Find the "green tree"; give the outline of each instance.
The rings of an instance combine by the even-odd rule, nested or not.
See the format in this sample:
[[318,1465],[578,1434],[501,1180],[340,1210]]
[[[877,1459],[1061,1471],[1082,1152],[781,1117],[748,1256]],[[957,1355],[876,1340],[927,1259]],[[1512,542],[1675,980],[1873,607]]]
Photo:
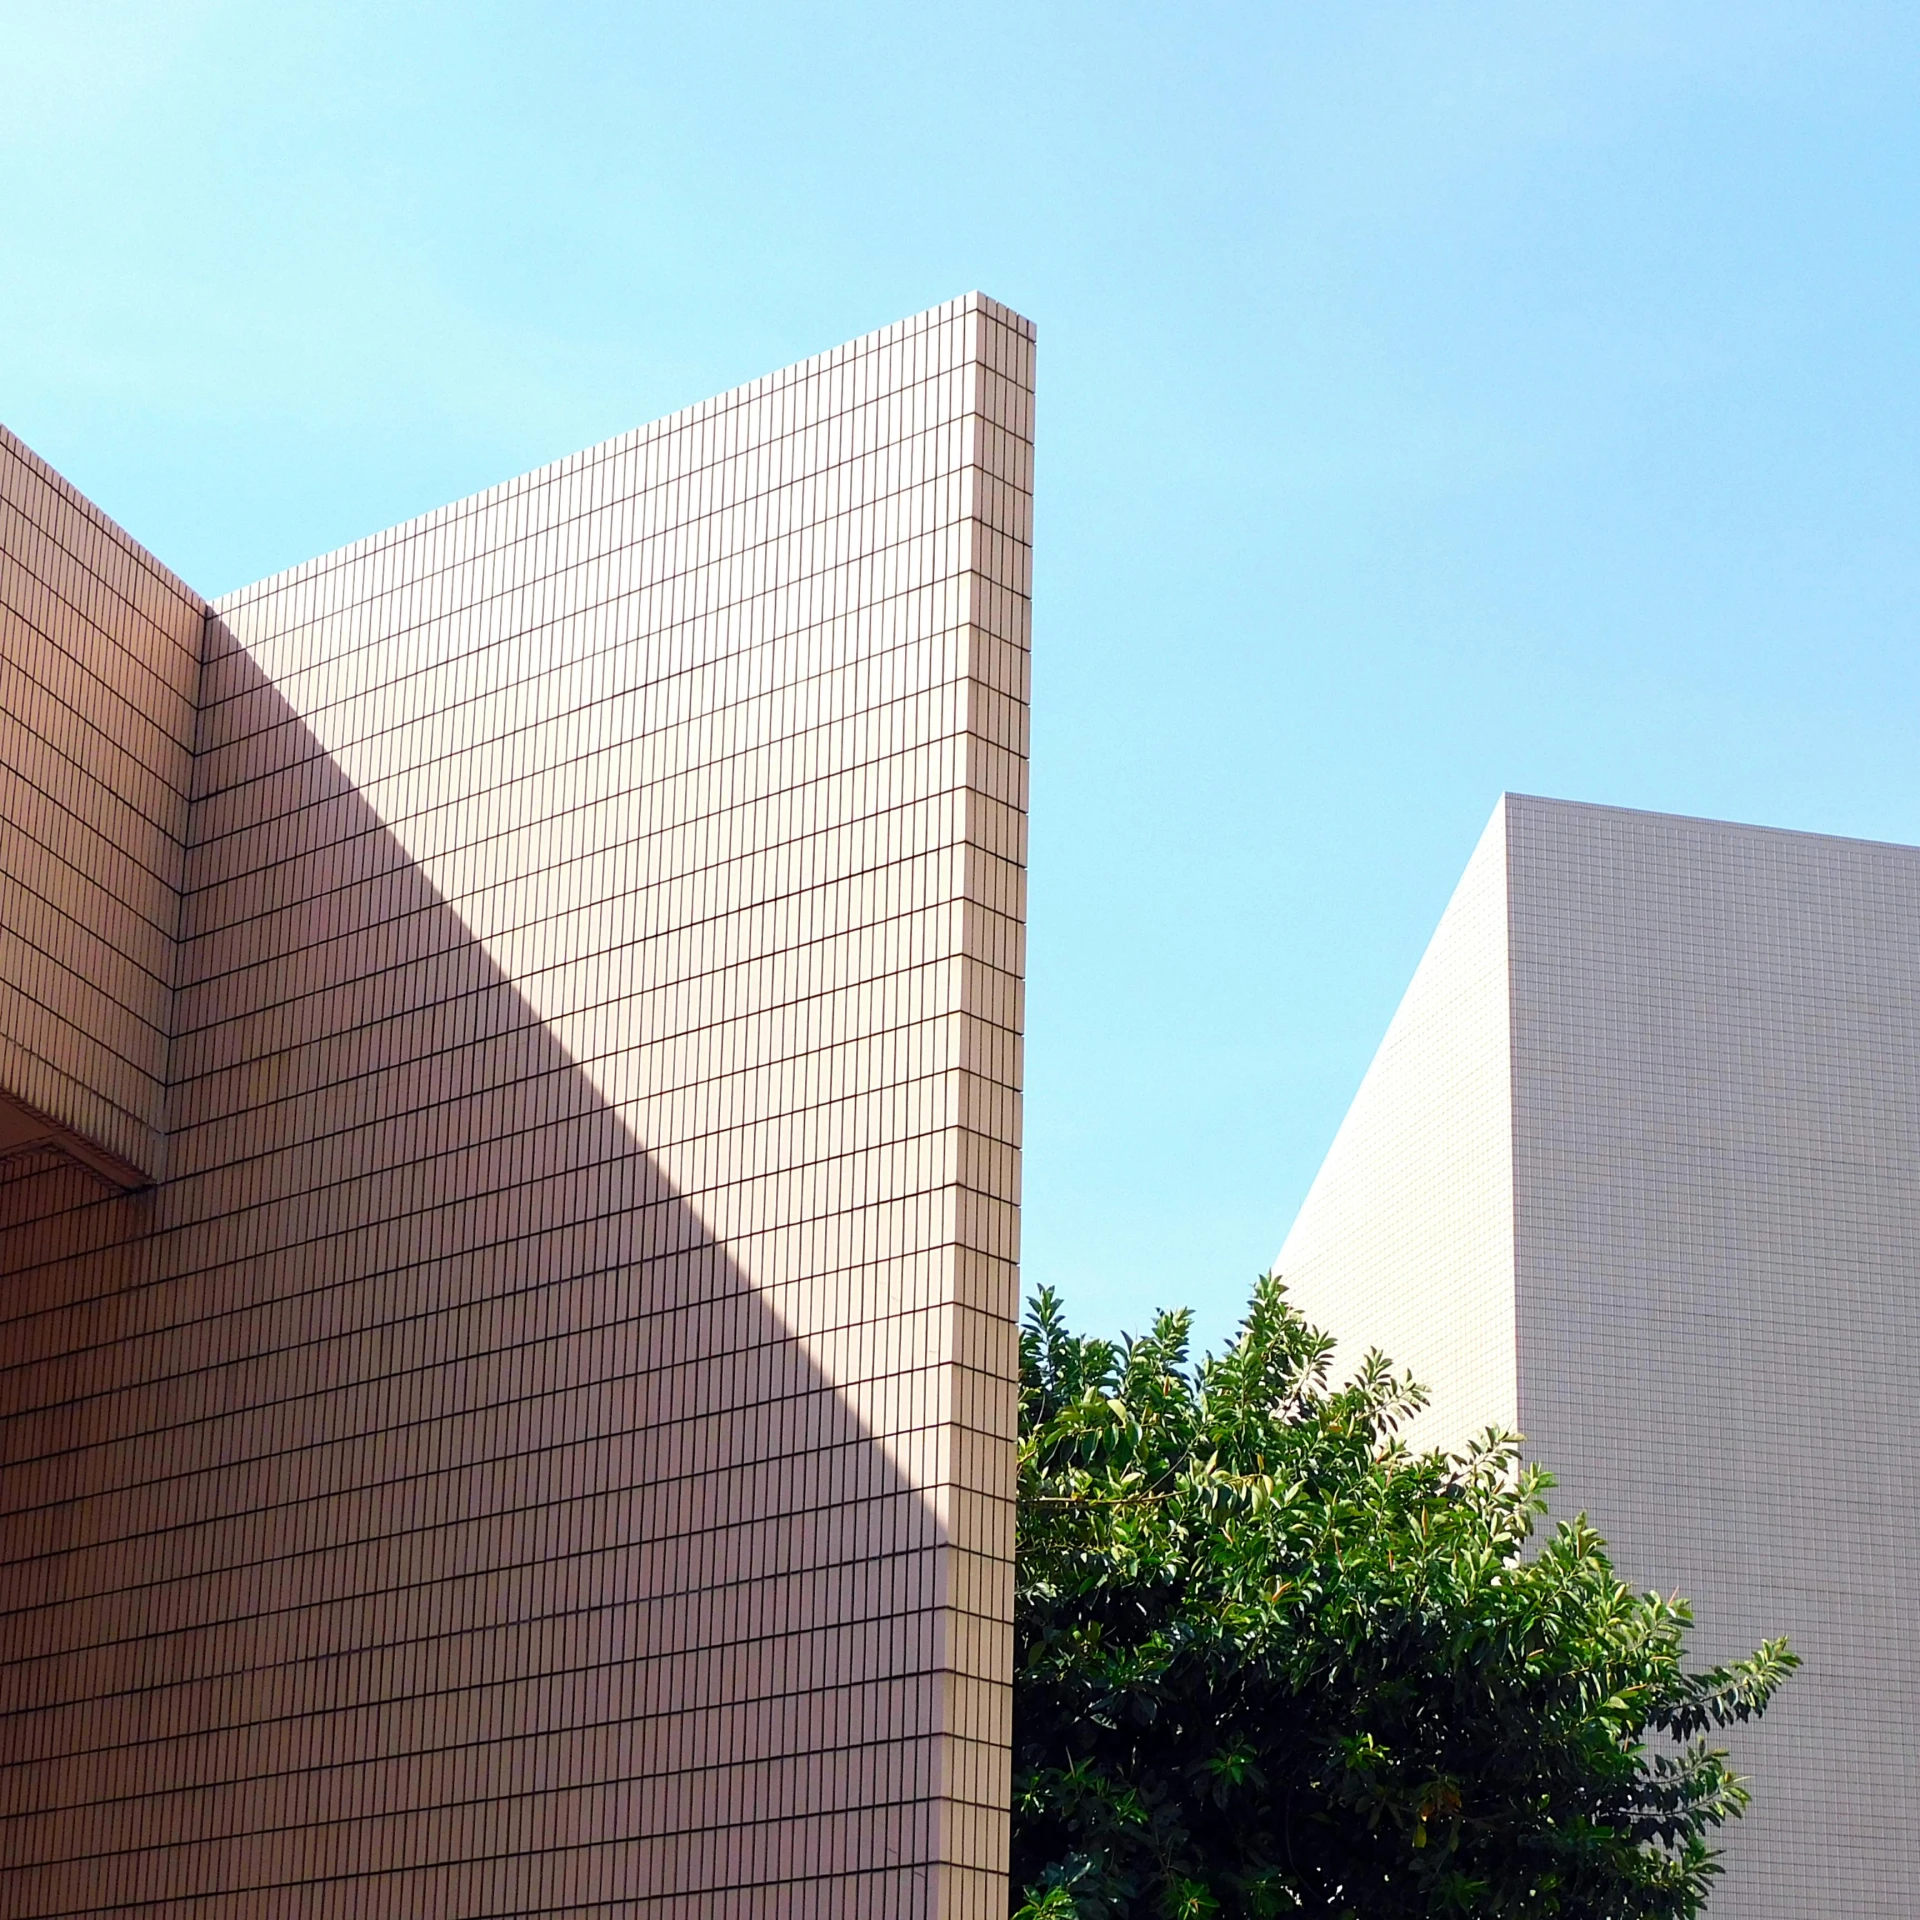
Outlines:
[[1376,1353],[1347,1384],[1330,1379],[1331,1341],[1306,1324],[1275,1280],[1262,1280],[1234,1345],[1192,1365],[1188,1313],[1162,1314],[1148,1335],[1119,1344],[1071,1334],[1053,1293],[1041,1292],[1023,1328],[1014,1713],[1013,1879],[1022,1920],[1316,1916],[1382,1920],[1450,1914],[1643,1920],[1698,1914],[1717,1869],[1708,1835],[1746,1805],[1746,1790],[1703,1733],[1758,1714],[1797,1661],[1780,1640],[1725,1668],[1686,1669],[1687,1604],[1625,1589],[1584,1518],[1527,1549],[1550,1481],[1497,1432],[1460,1455],[1411,1452],[1396,1435],[1424,1395]]

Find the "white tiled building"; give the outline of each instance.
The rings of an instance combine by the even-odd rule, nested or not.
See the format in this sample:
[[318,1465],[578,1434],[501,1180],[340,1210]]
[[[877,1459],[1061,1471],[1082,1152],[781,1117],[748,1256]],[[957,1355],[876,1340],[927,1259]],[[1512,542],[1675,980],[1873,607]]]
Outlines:
[[1490,1423],[1523,1431],[1528,1454],[1558,1475],[1555,1512],[1587,1511],[1609,1542],[1623,1578],[1694,1599],[1700,1659],[1724,1658],[1784,1631],[1806,1662],[1761,1726],[1728,1737],[1756,1806],[1726,1837],[1728,1874],[1712,1905],[1719,1920],[1907,1920],[1920,1909],[1920,1433],[1908,1400],[1920,1370],[1920,850],[1511,796],[1502,799],[1276,1263],[1307,1315],[1341,1337],[1344,1359],[1379,1345],[1434,1390],[1414,1439],[1454,1445]]

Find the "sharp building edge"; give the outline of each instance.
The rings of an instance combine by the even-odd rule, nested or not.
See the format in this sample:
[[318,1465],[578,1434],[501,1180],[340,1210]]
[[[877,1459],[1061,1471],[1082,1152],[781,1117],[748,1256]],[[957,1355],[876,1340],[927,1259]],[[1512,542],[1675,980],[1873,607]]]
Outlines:
[[1372,1346],[1412,1371],[1433,1398],[1407,1432],[1410,1443],[1459,1447],[1490,1426],[1510,1431],[1518,1421],[1513,1341],[1513,1240],[1506,836],[1503,814],[1485,831],[1275,1264],[1298,1306],[1341,1341],[1340,1361],[1351,1367]]
[[561,1915],[1000,1918],[1006,1905],[1034,330],[974,294],[208,605],[15,441],[0,442],[0,792],[8,819],[0,989],[0,1855],[8,1914]]
[[1436,1391],[1418,1438],[1451,1446],[1491,1421],[1520,1428],[1529,1454],[1557,1474],[1556,1514],[1589,1513],[1628,1582],[1692,1597],[1701,1660],[1729,1657],[1784,1631],[1806,1661],[1763,1724],[1727,1737],[1756,1794],[1753,1812],[1725,1834],[1727,1874],[1712,1902],[1718,1920],[1905,1919],[1920,1885],[1920,1792],[1912,1764],[1920,1691],[1910,1617],[1920,1582],[1920,1434],[1905,1402],[1920,1352],[1920,849],[1513,796],[1504,797],[1277,1263],[1308,1314],[1339,1336],[1346,1357],[1375,1344],[1412,1366]]

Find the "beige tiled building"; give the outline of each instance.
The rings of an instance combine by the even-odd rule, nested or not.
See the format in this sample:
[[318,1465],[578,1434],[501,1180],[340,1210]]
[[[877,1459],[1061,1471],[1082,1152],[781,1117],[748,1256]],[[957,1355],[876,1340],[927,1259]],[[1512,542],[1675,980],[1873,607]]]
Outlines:
[[973,295],[208,605],[10,437],[0,441],[0,1267],[0,1866],[10,1916],[756,1915],[984,1920],[1004,1914],[1034,330]]
[[1725,1658],[1785,1631],[1806,1662],[1762,1725],[1727,1739],[1756,1792],[1754,1811],[1726,1836],[1728,1874],[1711,1907],[1720,1920],[1907,1920],[1920,1906],[1920,1638],[1920,1429],[1907,1402],[1920,1368],[1920,850],[1511,796],[1501,802],[1276,1263],[1301,1306],[1353,1355],[1374,1344],[1411,1367],[1435,1394],[1414,1438],[1452,1445],[1490,1424],[1516,1429],[1559,1480],[1555,1511],[1590,1513],[1626,1579],[1694,1599],[1701,1657]]

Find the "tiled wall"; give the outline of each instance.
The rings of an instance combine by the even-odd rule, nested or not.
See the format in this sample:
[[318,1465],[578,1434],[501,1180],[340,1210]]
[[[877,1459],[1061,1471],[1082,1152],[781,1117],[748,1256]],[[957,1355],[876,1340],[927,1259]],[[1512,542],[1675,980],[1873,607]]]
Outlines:
[[1920,1878],[1920,1800],[1912,1762],[1920,1702],[1911,1617],[1920,1582],[1920,1438],[1906,1390],[1920,1358],[1920,850],[1508,796],[1482,844],[1281,1258],[1310,1311],[1356,1347],[1377,1343],[1410,1362],[1437,1390],[1424,1438],[1452,1439],[1488,1418],[1490,1382],[1509,1380],[1530,1455],[1557,1474],[1556,1514],[1590,1513],[1625,1579],[1694,1600],[1697,1658],[1716,1661],[1785,1631],[1806,1661],[1763,1724],[1724,1737],[1757,1794],[1753,1811],[1725,1836],[1728,1873],[1711,1901],[1716,1920],[1910,1916]]
[[140,1184],[158,1173],[171,990],[203,610],[201,601],[2,427],[0,433],[0,896],[0,1171],[49,1140],[122,1185]]
[[1413,1445],[1462,1446],[1491,1426],[1516,1426],[1505,809],[1504,799],[1482,837],[1274,1266],[1309,1320],[1339,1338],[1338,1365],[1350,1371],[1373,1346],[1414,1374],[1433,1400],[1406,1431]]
[[601,1913],[986,1916],[1004,1913],[1033,331],[972,296],[234,596],[211,625],[187,876],[169,1182],[152,1195],[76,1209],[55,1176],[7,1244],[4,1416],[8,1858],[14,1911],[331,1915]]
[[1756,1788],[1756,1808],[1729,1837],[1729,1874],[1711,1906],[1717,1920],[1799,1920],[1810,1914],[1905,1920],[1920,1888],[1920,1787],[1914,1765],[1920,1694],[1913,1619],[1920,1588],[1920,1429],[1908,1403],[1920,1356],[1920,850],[1533,800],[1515,801],[1511,839],[1521,1419],[1537,1455],[1560,1475],[1559,1510],[1588,1509],[1628,1579],[1694,1598],[1701,1656],[1718,1659],[1788,1631],[1806,1662],[1762,1727],[1728,1742]]

